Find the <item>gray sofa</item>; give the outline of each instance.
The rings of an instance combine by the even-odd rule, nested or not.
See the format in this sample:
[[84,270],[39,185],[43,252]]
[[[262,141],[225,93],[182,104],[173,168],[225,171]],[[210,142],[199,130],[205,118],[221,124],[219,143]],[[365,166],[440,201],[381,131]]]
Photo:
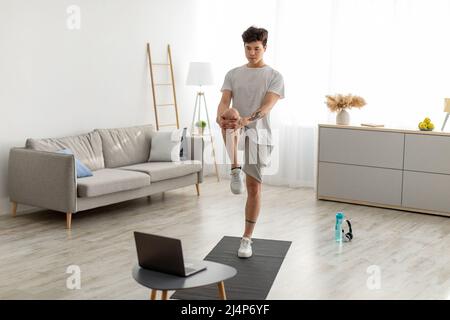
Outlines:
[[[12,206],[12,215],[16,214],[17,204],[24,204],[66,213],[66,228],[71,229],[72,214],[85,210],[145,196],[195,184],[199,196],[199,185],[203,180],[203,139],[199,137],[188,137],[186,160],[178,162],[148,162],[152,141],[155,131],[152,125],[125,128],[99,129],[80,135],[61,138],[37,139],[27,139],[25,148],[14,148],[10,150],[9,161],[9,193]],[[76,178],[75,158],[84,163],[93,173],[92,177]],[[73,150],[73,155],[58,153],[54,151],[66,148]]]

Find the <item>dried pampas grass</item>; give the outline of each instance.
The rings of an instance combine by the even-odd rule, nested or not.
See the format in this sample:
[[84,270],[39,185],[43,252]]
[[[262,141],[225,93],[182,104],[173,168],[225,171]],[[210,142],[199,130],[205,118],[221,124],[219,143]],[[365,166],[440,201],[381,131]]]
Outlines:
[[331,112],[338,112],[342,110],[343,109],[360,108],[367,104],[366,103],[366,102],[362,97],[349,94],[347,95],[338,94],[333,96],[329,95],[326,96],[327,99],[326,103]]

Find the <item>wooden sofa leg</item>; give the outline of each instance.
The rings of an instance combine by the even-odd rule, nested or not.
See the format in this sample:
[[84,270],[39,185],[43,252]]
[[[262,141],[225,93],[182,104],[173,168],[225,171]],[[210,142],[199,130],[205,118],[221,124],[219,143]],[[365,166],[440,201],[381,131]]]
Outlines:
[[11,201],[11,213],[14,218],[16,216],[17,208],[17,202],[15,202]]
[[71,212],[67,212],[66,215],[66,228],[70,230],[71,230],[72,214]]
[[198,183],[196,185],[197,195],[200,196],[200,187]]

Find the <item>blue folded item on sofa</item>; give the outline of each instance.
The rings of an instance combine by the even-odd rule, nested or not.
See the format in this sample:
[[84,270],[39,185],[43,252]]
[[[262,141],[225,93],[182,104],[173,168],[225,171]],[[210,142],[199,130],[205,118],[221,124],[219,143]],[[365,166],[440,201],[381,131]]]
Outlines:
[[[84,164],[79,160],[75,158],[75,162],[77,178],[79,178],[93,176],[92,171]],[[73,154],[72,150],[67,148],[67,149],[58,150],[57,152],[60,153],[65,154],[69,154],[73,155]]]

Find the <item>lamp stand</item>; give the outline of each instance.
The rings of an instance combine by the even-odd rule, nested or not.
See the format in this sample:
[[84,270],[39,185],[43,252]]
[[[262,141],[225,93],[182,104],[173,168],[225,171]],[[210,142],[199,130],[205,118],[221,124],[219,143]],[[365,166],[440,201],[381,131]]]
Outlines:
[[450,113],[447,113],[443,124],[442,127],[441,131],[443,131],[447,121],[449,117]]
[[[207,123],[208,127],[211,144],[212,149],[212,153],[214,160],[215,170],[218,182],[219,181],[220,181],[217,164],[213,139],[212,131],[210,125],[210,121],[205,97],[205,93],[201,91],[198,91],[197,94],[195,102],[195,106],[192,120],[191,129],[191,136],[192,136],[196,135],[194,131],[195,126],[194,124],[197,114],[198,120],[198,121],[202,120],[200,118],[202,104],[202,100],[203,102],[204,108],[206,112]],[[202,129],[198,131],[200,132],[198,135],[203,137],[206,136],[202,127]]]

